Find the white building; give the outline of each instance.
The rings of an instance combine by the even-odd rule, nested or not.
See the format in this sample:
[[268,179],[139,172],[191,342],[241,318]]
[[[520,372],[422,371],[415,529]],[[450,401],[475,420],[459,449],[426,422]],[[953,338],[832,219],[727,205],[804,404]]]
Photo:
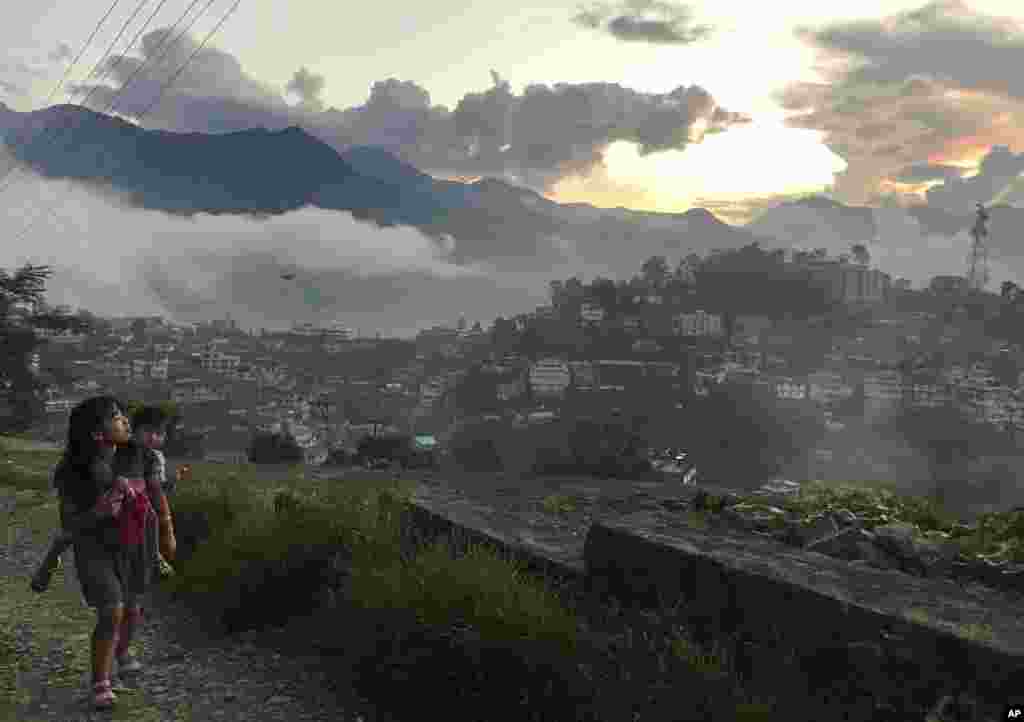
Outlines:
[[60,398],[45,401],[46,413],[69,413],[71,410],[78,402],[72,399]]
[[226,393],[218,390],[196,379],[183,379],[176,383],[171,393],[172,400],[179,404],[200,403],[210,401],[223,401],[227,399]]
[[551,395],[558,396],[562,395],[571,383],[571,373],[567,363],[559,359],[542,359],[532,365],[529,372],[529,381],[532,391],[539,395]]
[[200,363],[202,368],[209,371],[221,373],[233,372],[238,366],[240,362],[240,357],[236,355],[226,354],[216,349],[208,348],[200,353]]
[[674,334],[684,336],[716,336],[722,334],[722,318],[720,314],[707,313],[701,310],[690,313],[682,313],[676,315],[672,318]]
[[55,329],[36,327],[33,330],[37,338],[46,339],[54,343],[71,345],[83,343],[89,336],[83,333],[76,333],[70,329]]
[[775,385],[775,391],[776,397],[780,399],[797,400],[802,400],[807,398],[808,394],[808,384],[791,378],[781,378],[776,380]]
[[850,397],[855,389],[837,372],[825,370],[819,370],[808,375],[809,396],[815,402],[823,404],[831,404]]
[[603,308],[596,304],[582,303],[579,313],[580,322],[585,325],[596,324],[604,320],[605,316],[605,312]]

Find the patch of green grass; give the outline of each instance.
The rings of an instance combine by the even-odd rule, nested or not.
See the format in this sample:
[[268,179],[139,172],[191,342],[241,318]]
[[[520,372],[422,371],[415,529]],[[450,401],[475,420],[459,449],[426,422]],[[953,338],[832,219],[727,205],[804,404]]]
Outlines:
[[570,513],[576,510],[577,499],[573,495],[563,494],[553,494],[546,497],[542,500],[542,508],[548,513],[556,514],[565,513]]
[[[869,530],[884,524],[903,523],[913,525],[922,538],[951,539],[957,542],[965,555],[1024,563],[1024,512],[997,512],[980,515],[976,524],[966,525],[944,510],[934,499],[897,493],[892,485],[883,482],[839,483],[809,481],[803,483],[798,494],[778,503],[784,510],[798,514],[806,521],[821,513],[846,509],[855,513]],[[763,499],[750,495],[741,500],[752,508],[766,510],[769,506]]]
[[10,444],[0,437],[0,485],[16,489],[33,490],[47,490],[49,486],[49,472],[59,459],[60,451],[32,451],[21,448],[16,444]]
[[906,610],[905,615],[909,620],[922,624],[936,624],[951,629],[963,638],[978,641],[990,641],[993,637],[993,630],[990,624],[959,624],[940,620],[936,622],[926,610],[917,607]]

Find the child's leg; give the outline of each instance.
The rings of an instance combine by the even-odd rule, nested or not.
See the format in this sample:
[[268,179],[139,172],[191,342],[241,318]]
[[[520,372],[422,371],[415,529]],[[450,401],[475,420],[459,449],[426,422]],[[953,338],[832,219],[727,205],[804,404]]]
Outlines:
[[47,552],[32,578],[31,587],[34,591],[41,592],[48,588],[53,573],[58,566],[61,554],[72,544],[72,537],[62,531],[53,540]]
[[109,681],[111,677],[115,650],[119,630],[124,617],[124,605],[117,605],[97,608],[97,621],[92,638],[93,684]]
[[141,605],[136,602],[126,607],[119,628],[115,655],[119,663],[119,668],[122,673],[130,673],[138,670],[140,665],[129,657],[129,648],[141,623],[143,613]]

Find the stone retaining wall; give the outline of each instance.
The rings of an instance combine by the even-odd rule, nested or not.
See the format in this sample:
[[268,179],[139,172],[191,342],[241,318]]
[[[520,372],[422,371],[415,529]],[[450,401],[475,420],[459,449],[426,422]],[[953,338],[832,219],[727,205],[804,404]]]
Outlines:
[[[1024,608],[990,589],[966,590],[949,580],[915,577],[895,571],[869,568],[728,529],[691,528],[678,513],[651,510],[592,524],[584,544],[575,539],[534,544],[527,524],[518,529],[507,515],[498,524],[485,506],[440,488],[422,489],[414,496],[410,519],[423,539],[452,534],[459,540],[485,543],[519,558],[532,570],[574,594],[613,596],[626,607],[674,608],[673,615],[703,643],[723,642],[749,680],[774,679],[781,660],[794,657],[805,692],[813,695],[838,682],[886,700],[895,697],[930,705],[945,695],[963,694],[988,713],[995,716],[1010,697],[1024,692]],[[838,708],[836,719],[846,719]]]

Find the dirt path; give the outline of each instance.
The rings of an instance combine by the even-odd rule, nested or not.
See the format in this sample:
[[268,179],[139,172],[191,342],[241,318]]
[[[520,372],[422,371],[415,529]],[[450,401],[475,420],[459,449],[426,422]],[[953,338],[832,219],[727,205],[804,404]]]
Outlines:
[[49,540],[56,514],[52,499],[39,492],[16,492],[0,485],[0,530],[3,534],[0,557],[0,720],[27,722],[74,722],[103,719],[139,722],[317,720],[387,722],[349,689],[340,690],[326,676],[328,660],[295,648],[294,640],[303,638],[293,628],[251,633],[235,639],[205,637],[192,614],[157,591],[152,600],[143,630],[134,646],[145,669],[139,680],[126,687],[114,712],[96,712],[88,705],[89,639],[94,623],[94,613],[84,606],[73,570],[73,556],[69,551],[49,590],[40,596],[28,590],[29,576]]

